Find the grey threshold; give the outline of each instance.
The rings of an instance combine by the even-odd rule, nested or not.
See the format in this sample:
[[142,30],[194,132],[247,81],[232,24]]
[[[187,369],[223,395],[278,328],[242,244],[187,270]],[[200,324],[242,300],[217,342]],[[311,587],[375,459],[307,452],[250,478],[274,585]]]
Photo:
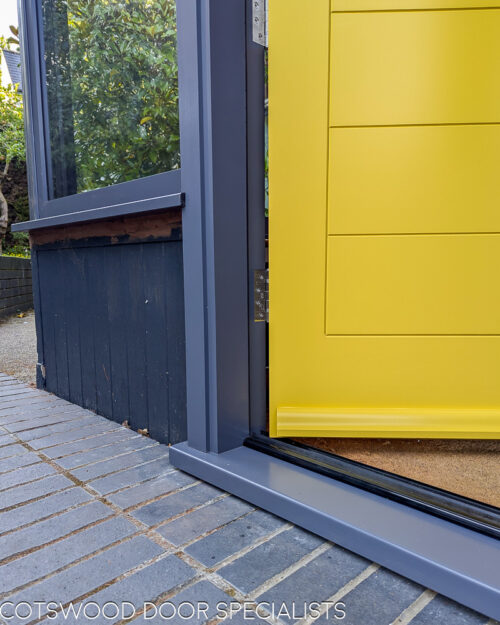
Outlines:
[[174,466],[300,526],[485,615],[500,620],[500,541],[469,529],[297,466],[252,449],[241,447],[219,454],[198,451],[184,442],[170,448],[170,460]]

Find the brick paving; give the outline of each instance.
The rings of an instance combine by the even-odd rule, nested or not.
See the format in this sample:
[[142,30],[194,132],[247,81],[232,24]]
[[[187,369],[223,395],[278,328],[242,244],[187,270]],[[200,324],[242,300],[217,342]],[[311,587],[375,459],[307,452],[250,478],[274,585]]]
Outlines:
[[[350,625],[494,625],[491,620],[402,577],[171,467],[167,447],[95,414],[42,391],[35,390],[5,374],[0,374],[0,605],[4,605],[0,625],[27,623],[121,623],[123,613],[116,613],[125,601],[125,617],[135,608],[132,624],[186,623],[217,625],[225,620],[222,610],[232,608],[234,624],[304,625],[334,623]],[[319,613],[304,613],[304,605],[320,602]]]

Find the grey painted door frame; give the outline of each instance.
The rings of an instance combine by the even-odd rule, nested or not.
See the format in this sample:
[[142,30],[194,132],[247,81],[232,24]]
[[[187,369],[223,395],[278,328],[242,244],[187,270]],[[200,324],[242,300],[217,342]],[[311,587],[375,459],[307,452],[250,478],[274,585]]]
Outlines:
[[256,426],[265,423],[265,372],[264,323],[257,329],[252,324],[249,288],[253,271],[264,261],[264,230],[262,218],[263,159],[263,136],[259,137],[260,118],[255,108],[263,96],[261,71],[262,51],[256,51],[246,38],[250,0],[180,0],[178,4],[180,97],[181,103],[181,189],[185,196],[183,220],[187,379],[188,442],[171,447],[171,458],[174,465],[384,565],[493,618],[500,618],[500,581],[497,564],[500,559],[500,542],[478,533],[243,446],[243,441]]
[[181,140],[181,188],[184,192],[183,227],[186,333],[188,438],[190,445],[201,451],[221,452],[240,445],[249,432],[249,366],[247,228],[247,123],[246,90],[246,0],[181,0],[178,4],[178,39]]

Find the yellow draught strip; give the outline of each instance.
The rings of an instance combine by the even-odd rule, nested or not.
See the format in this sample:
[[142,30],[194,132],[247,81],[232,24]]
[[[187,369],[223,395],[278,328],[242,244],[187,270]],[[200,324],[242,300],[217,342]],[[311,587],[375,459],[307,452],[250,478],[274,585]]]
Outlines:
[[347,408],[279,407],[277,411],[277,437],[297,436],[310,437],[377,438],[485,439],[500,439],[500,409],[458,409],[395,408],[371,410],[367,408]]

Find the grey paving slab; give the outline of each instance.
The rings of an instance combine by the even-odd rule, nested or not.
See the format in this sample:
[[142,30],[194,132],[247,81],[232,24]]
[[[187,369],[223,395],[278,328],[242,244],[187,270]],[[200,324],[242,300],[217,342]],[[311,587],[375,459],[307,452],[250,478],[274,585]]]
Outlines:
[[[13,604],[24,602],[34,605],[35,601],[46,603],[53,601],[64,605],[79,598],[104,584],[149,561],[163,553],[162,548],[144,536],[134,537],[68,569],[8,597]],[[4,617],[11,617],[8,622],[15,625],[27,622],[24,611],[19,610],[19,617],[14,616],[9,605],[3,611]],[[45,605],[41,609],[42,616],[48,612]]]
[[[40,457],[36,454],[32,452],[29,452],[24,454],[7,458],[0,461],[0,474],[20,468],[26,466],[34,464],[42,461]],[[1,489],[2,478],[0,475],[0,487]]]
[[[0,374],[0,511],[0,580],[0,589],[13,595],[6,600],[31,602],[52,600],[66,604],[86,596],[85,603],[164,601],[169,596],[167,607],[210,604],[196,619],[188,615],[140,617],[134,623],[181,623],[225,617],[214,612],[218,603],[233,603],[233,610],[242,607],[232,596],[250,598],[261,587],[259,603],[286,608],[280,612],[280,623],[290,625],[296,614],[287,615],[287,606],[326,600],[350,583],[344,598],[346,617],[339,621],[352,625],[394,625],[401,614],[425,589],[385,570],[379,570],[354,588],[351,581],[370,564],[365,560],[255,508],[171,467],[166,449],[132,431],[52,395],[29,389]],[[481,625],[489,620],[439,596],[413,618],[414,625]],[[44,477],[45,456],[57,461],[62,470],[71,472],[91,488],[89,493],[58,473]],[[255,615],[246,604],[247,614],[236,612],[230,622],[234,625],[269,623],[261,614]],[[104,620],[91,618],[75,622],[116,622],[105,615]],[[27,622],[19,617],[12,620],[0,619],[0,624]],[[179,557],[166,554],[164,545],[170,544]],[[337,622],[331,615],[318,618],[321,625],[328,621]],[[108,498],[98,502],[91,492]],[[131,523],[130,514],[145,525]],[[17,436],[27,442],[26,447],[19,444]],[[223,582],[227,594],[217,587]],[[56,622],[68,622],[60,615]],[[42,614],[46,624],[53,621]]]
[[38,481],[34,483],[30,483],[0,492],[0,510],[40,497],[55,491],[61,490],[70,486],[73,486],[73,482],[61,475],[53,475]]
[[71,469],[109,459],[129,452],[154,446],[158,446],[158,443],[146,437],[140,436],[125,440],[122,439],[113,444],[73,454],[63,458],[58,459],[54,462],[66,469]]
[[[264,606],[260,607],[257,611],[252,610],[250,606],[241,606],[241,608],[238,612],[236,606],[234,606],[231,611],[223,621],[220,622],[226,625],[270,625],[272,621],[267,618],[267,612],[264,612]],[[337,622],[341,624],[341,621]]]
[[487,618],[452,601],[442,596],[437,596],[411,621],[411,625],[484,625],[489,622]]
[[[47,496],[42,499],[0,513],[0,533],[4,533],[23,526],[43,519],[72,507],[92,500],[92,496],[79,487],[75,487]],[[48,486],[53,486],[56,479],[55,489],[62,487],[68,486],[72,483],[63,476],[55,476],[55,478],[47,478],[52,482]]]
[[[391,625],[405,609],[411,605],[423,592],[424,588],[385,569],[379,569],[355,588],[344,596],[341,601],[345,604],[345,618],[341,621],[343,625]],[[331,624],[331,619],[324,615],[315,622],[321,625]],[[448,625],[454,625],[451,621]]]
[[156,531],[174,545],[178,546],[193,540],[209,531],[216,529],[248,513],[253,510],[252,506],[241,500],[230,496],[215,502],[159,527]]
[[[73,613],[62,612],[54,619],[46,619],[44,625],[51,623],[63,623],[67,625],[94,623],[100,617],[102,621],[111,625],[122,619],[122,613],[127,617],[142,610],[145,603],[153,601],[165,593],[190,580],[196,575],[196,571],[174,555],[163,558],[130,575],[124,579],[91,596],[75,606]],[[120,605],[126,601],[134,607],[128,606],[125,612],[117,612],[114,605]]]
[[[299,607],[316,602],[326,601],[353,579],[366,569],[371,563],[363,558],[337,546],[332,547],[262,594],[257,598],[257,602],[266,602],[278,606],[284,602],[290,611],[294,604]],[[280,617],[282,621],[291,623],[295,620],[285,612]],[[294,616],[298,616],[302,613],[298,612]]]
[[156,498],[193,483],[196,481],[193,477],[179,471],[174,470],[160,477],[126,489],[117,493],[111,494],[105,498],[121,508],[126,509]]
[[12,397],[27,398],[35,398],[40,397],[44,398],[44,394],[38,391],[33,390],[22,386],[18,386],[14,388],[2,388],[0,395],[0,406],[7,401]]
[[17,441],[15,438],[8,434],[3,434],[1,435],[0,436],[0,448],[1,448],[6,445],[9,445],[13,443],[16,443]]
[[88,484],[99,493],[105,495],[123,488],[149,480],[173,470],[173,468],[170,464],[168,456],[154,461],[101,478],[94,480]]
[[1,459],[10,457],[21,454],[27,453],[27,449],[18,443],[14,443],[6,446],[0,446],[0,457]]
[[296,527],[292,527],[260,545],[218,571],[220,575],[244,593],[249,593],[261,585],[276,574],[292,565],[322,544],[325,540]]
[[130,521],[120,517],[107,520],[64,539],[57,543],[43,548],[38,551],[0,566],[1,593],[8,593],[29,583],[41,578],[105,547],[136,533],[137,529]]
[[89,436],[93,436],[97,434],[115,430],[121,427],[113,422],[109,421],[107,424],[99,425],[91,425],[86,427],[74,429],[69,431],[37,439],[30,442],[31,447],[37,450],[41,450],[48,447],[62,443],[79,440]]
[[22,421],[17,421],[9,423],[3,426],[8,431],[12,433],[23,433],[24,437],[28,435],[28,431],[38,430],[40,431],[48,426],[66,423],[75,427],[75,422],[92,423],[92,419],[97,422],[96,415],[86,414],[82,411],[74,411],[70,412],[55,414]]
[[71,404],[67,404],[49,403],[45,402],[40,406],[35,409],[30,407],[21,410],[9,410],[7,414],[0,415],[0,425],[4,427],[8,424],[15,423],[20,423],[38,418],[42,418],[49,417],[55,414],[69,414],[79,413],[83,411],[93,414],[78,406]]
[[[0,536],[0,561],[12,556],[43,545],[63,537],[75,531],[111,515],[112,511],[109,507],[98,501],[94,501],[61,513],[55,517],[34,524],[7,535]],[[73,489],[85,494],[83,489]],[[67,491],[68,495],[73,491]]]
[[8,402],[4,402],[0,410],[0,416],[4,416],[6,414],[10,414],[16,411],[21,412],[35,406],[46,406],[50,404],[59,404],[62,402],[52,398],[40,397],[19,399],[11,398]]
[[0,491],[3,491],[12,487],[31,482],[56,473],[56,469],[45,463],[20,468],[4,474],[0,477]]
[[155,446],[138,450],[76,469],[71,470],[71,474],[83,481],[89,481],[105,475],[129,468],[164,457],[168,460],[168,448],[163,445],[157,445]]
[[183,491],[169,495],[152,503],[146,505],[132,512],[132,516],[149,526],[155,525],[204,503],[222,494],[220,490],[207,484],[201,483],[188,488]]
[[286,522],[261,510],[256,510],[245,517],[234,521],[204,538],[187,547],[185,551],[207,567],[212,567],[246,547],[248,547],[257,540],[262,538],[284,526]]
[[4,380],[0,378],[0,394],[2,394],[3,390],[5,390],[13,388],[25,388],[24,384],[18,381],[14,381]]
[[[35,439],[44,439],[50,436],[61,433],[69,433],[75,435],[84,428],[89,428],[92,426],[103,427],[107,427],[110,422],[103,423],[101,418],[96,416],[81,416],[75,413],[75,418],[64,420],[58,423],[50,424],[17,433],[18,438],[34,447],[38,445],[34,443]],[[69,438],[75,438],[73,436]]]
[[201,625],[215,618],[228,612],[234,599],[223,591],[207,580],[203,580],[186,589],[173,597],[161,603],[156,609],[152,608],[148,613],[133,621],[131,625],[138,625],[142,623],[149,623],[156,625],[171,623],[176,625],[188,623],[192,625]]
[[140,435],[126,428],[118,428],[120,429],[107,433],[101,433],[89,438],[73,442],[65,443],[57,445],[48,449],[45,449],[43,453],[50,458],[55,459],[100,447],[123,441],[130,439],[132,440],[142,438]]

